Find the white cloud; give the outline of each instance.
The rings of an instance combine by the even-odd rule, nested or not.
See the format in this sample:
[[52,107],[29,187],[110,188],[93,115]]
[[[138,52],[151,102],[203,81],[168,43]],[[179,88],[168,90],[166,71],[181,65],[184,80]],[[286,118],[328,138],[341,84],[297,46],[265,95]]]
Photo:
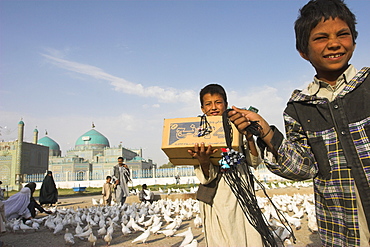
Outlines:
[[128,94],[136,95],[142,97],[148,97],[157,98],[161,102],[169,103],[178,102],[192,102],[195,97],[196,99],[196,93],[191,90],[185,90],[181,91],[174,88],[163,88],[156,86],[145,87],[141,84],[134,83],[126,80],[122,78],[106,73],[103,69],[90,65],[67,60],[60,58],[56,56],[45,54],[41,55],[47,59],[48,63],[49,62],[60,68],[80,74],[86,75],[97,79],[109,82],[113,87],[116,91]]

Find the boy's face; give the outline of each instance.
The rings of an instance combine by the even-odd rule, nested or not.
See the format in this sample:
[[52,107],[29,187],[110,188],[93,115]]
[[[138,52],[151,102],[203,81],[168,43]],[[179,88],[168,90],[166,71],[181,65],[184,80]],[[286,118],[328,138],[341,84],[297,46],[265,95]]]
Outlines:
[[107,178],[106,181],[108,183],[112,182],[111,181],[111,178]]
[[204,95],[202,101],[203,102],[203,106],[201,108],[203,112],[204,113],[208,116],[221,116],[223,112],[227,109],[227,104],[224,100],[222,96],[219,94],[210,94],[208,93]]
[[355,49],[355,45],[353,41],[352,34],[346,22],[338,18],[333,19],[331,18],[327,20],[319,22],[317,26],[311,30],[308,45],[308,54],[300,53],[302,57],[310,62],[315,68],[318,78],[323,80],[332,81],[334,80],[347,69],[349,61]]

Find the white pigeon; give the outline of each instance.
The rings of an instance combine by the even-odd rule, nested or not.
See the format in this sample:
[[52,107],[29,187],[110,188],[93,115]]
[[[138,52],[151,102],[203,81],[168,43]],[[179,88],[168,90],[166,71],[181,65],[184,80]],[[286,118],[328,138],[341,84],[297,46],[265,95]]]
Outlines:
[[197,214],[193,222],[194,222],[195,227],[198,228],[202,227],[202,221],[201,217]]
[[308,215],[308,227],[310,231],[314,233],[317,232],[318,232],[318,228],[317,221],[316,217],[313,215]]
[[88,230],[79,234],[75,234],[74,236],[76,237],[83,238],[88,238],[91,233],[92,233],[92,229],[91,226]]
[[104,240],[107,244],[107,246],[109,246],[112,240],[112,236],[109,232],[104,236]]
[[103,227],[99,229],[97,233],[98,233],[98,236],[102,236],[103,239],[104,235],[106,235],[107,231],[104,225]]
[[147,227],[151,225],[152,225],[153,221],[153,217],[155,216],[151,216],[150,219],[144,222],[143,223],[144,226]]
[[283,241],[286,239],[290,238],[291,234],[285,227],[278,227],[275,231],[274,229],[274,233]]
[[167,230],[174,229],[176,227],[177,223],[177,221],[175,220],[164,228]]
[[164,230],[158,231],[158,233],[162,233],[163,234],[167,237],[171,237],[175,234],[176,230],[177,229],[168,229]]
[[19,230],[20,230],[20,219],[16,220],[15,220],[11,226],[12,229],[14,233]]
[[107,229],[107,233],[111,233],[110,234],[112,237],[114,231],[114,227],[113,224],[115,223],[111,222],[109,227]]
[[73,233],[70,233],[68,228],[66,228],[66,231],[64,237],[65,243],[70,246],[71,245],[75,244],[74,238],[72,234]]
[[148,238],[150,235],[150,231],[151,227],[150,227],[146,230],[140,235],[131,242],[133,243],[141,241],[143,243],[145,243]]
[[144,219],[145,221],[145,216],[147,215],[143,214],[142,215],[137,221],[138,224],[143,225]]
[[92,198],[92,203],[95,207],[96,206],[100,204],[96,199]]
[[180,247],[184,246],[190,243],[193,239],[193,234],[191,228],[192,227],[188,227],[188,230],[181,233],[179,233],[173,236],[180,236],[184,237],[184,238],[181,244],[180,243]]
[[27,230],[32,230],[33,228],[23,223],[22,219],[20,222],[19,228],[20,226],[20,229],[24,232]]
[[83,231],[82,226],[81,228],[80,222],[77,222],[77,225],[75,229],[75,233],[77,234],[81,234]]
[[302,208],[292,216],[293,217],[299,219],[303,218],[304,214],[304,209]]
[[91,244],[92,242],[92,246],[95,246],[97,239],[97,237],[91,232],[88,238],[88,240]]
[[135,231],[145,231],[145,229],[141,227],[137,224],[135,223],[137,222],[133,222],[132,225],[132,229]]
[[39,229],[40,227],[39,223],[35,221],[33,221],[32,224],[32,226],[31,226],[35,231]]
[[55,226],[55,228],[53,234],[55,235],[63,230],[64,225],[60,222]]
[[54,230],[55,229],[55,225],[54,221],[50,218],[48,218],[45,222],[45,226],[51,230]]
[[198,245],[198,243],[196,239],[193,239],[190,243],[184,246],[185,247],[197,247]]
[[131,217],[127,224],[126,225],[127,227],[132,228],[132,224],[135,222],[134,218]]
[[130,229],[123,223],[121,223],[122,229],[122,234],[126,236],[127,235],[131,233]]
[[153,225],[152,226],[151,231],[153,234],[157,234],[157,233],[160,229],[162,225],[162,222],[157,223],[159,224]]
[[167,223],[172,222],[175,220],[169,216],[170,215],[164,214],[164,218]]
[[291,239],[285,239],[283,245],[283,246],[290,247],[294,247],[293,243],[289,240]]

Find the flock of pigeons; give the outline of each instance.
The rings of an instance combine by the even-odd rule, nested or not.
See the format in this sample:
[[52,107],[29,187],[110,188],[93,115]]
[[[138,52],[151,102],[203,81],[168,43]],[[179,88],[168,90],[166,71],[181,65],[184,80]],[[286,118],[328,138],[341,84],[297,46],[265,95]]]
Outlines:
[[[164,237],[182,237],[182,241],[178,246],[194,247],[198,246],[198,240],[194,237],[192,229],[202,227],[199,209],[199,201],[192,199],[182,200],[178,199],[174,201],[167,199],[162,199],[154,202],[125,204],[121,206],[117,205],[104,206],[98,201],[92,198],[92,206],[84,208],[64,208],[56,207],[50,208],[54,213],[44,217],[32,219],[25,222],[21,220],[13,220],[7,222],[8,231],[28,233],[45,229],[52,231],[54,235],[64,235],[65,245],[81,245],[82,241],[89,242],[92,247],[100,243],[109,246],[114,239],[122,235],[128,238],[123,244],[127,246],[150,242],[154,243],[160,234]],[[284,221],[298,231],[301,227],[303,217],[307,216],[309,230],[316,233],[317,229],[313,195],[294,194],[293,196],[283,195],[273,195],[271,201],[264,197],[257,197],[258,203],[263,212],[265,218],[277,235],[289,246],[291,234],[281,223],[281,219],[276,212],[272,204],[284,215]],[[283,183],[274,185],[275,187],[290,186],[307,187],[305,182],[299,185],[295,182],[289,184]],[[167,193],[190,193],[185,190],[169,189]],[[196,192],[196,187],[191,190]]]

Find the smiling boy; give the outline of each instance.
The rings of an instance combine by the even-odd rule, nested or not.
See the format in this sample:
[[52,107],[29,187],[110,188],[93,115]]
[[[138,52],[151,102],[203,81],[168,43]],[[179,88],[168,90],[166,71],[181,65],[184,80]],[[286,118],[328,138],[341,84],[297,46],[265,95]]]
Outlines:
[[[197,198],[200,202],[199,206],[204,224],[204,233],[207,246],[263,246],[261,236],[257,230],[250,224],[231,189],[222,175],[220,171],[220,164],[211,162],[210,156],[215,153],[218,149],[213,149],[211,145],[207,146],[203,143],[195,145],[193,150],[188,150],[188,153],[194,158],[198,159],[199,165],[194,166],[196,175],[200,182],[199,188],[197,194]],[[200,91],[200,100],[202,112],[207,116],[221,116],[226,109],[228,105],[226,93],[223,87],[217,84],[209,84]],[[247,157],[247,163],[256,166],[259,164],[258,154],[253,137],[249,134],[247,138],[246,150],[251,154]],[[242,168],[240,173],[245,176]]]
[[301,57],[310,62],[316,71],[315,79],[303,91],[295,90],[292,95],[284,112],[284,117],[286,129],[286,140],[276,127],[270,125],[259,115],[252,112],[235,108],[229,113],[229,117],[241,132],[253,121],[258,120],[262,128],[261,134],[262,138],[258,138],[262,148],[267,147],[275,156],[277,164],[265,160],[267,167],[276,174],[294,180],[314,179],[314,188],[316,204],[316,213],[321,241],[324,246],[370,246],[370,236],[369,230],[370,222],[370,87],[370,68],[364,68],[358,72],[349,62],[355,49],[357,33],[355,27],[356,21],[355,17],[342,0],[312,0],[300,10],[300,15],[295,23],[296,41],[296,47]]

